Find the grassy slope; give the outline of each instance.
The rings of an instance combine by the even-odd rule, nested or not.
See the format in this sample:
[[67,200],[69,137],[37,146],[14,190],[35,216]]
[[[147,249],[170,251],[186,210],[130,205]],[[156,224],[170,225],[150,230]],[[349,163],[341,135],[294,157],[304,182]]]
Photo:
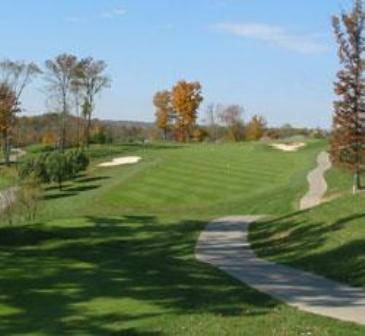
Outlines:
[[329,186],[328,198],[335,198],[330,202],[309,211],[294,213],[281,217],[277,217],[252,227],[250,238],[253,245],[259,255],[266,258],[314,272],[356,286],[365,287],[365,211],[364,207],[365,195],[361,194],[356,196],[351,195],[352,177],[347,173],[334,168],[326,176]]
[[[47,199],[42,205],[39,221],[36,225],[0,229],[0,335],[6,335],[150,335],[306,335],[363,335],[365,329],[299,312],[283,305],[240,284],[222,273],[195,261],[193,253],[197,237],[209,219],[220,215],[261,213],[263,209],[278,216],[289,212],[297,195],[305,190],[305,172],[313,165],[316,153],[322,145],[316,144],[296,154],[286,154],[269,149],[260,144],[214,146],[206,145],[177,148],[150,147],[144,148],[133,147],[109,148],[108,153],[113,156],[118,153],[143,155],[144,160],[140,165],[103,170],[95,167],[91,169],[90,176],[70,185],[63,192],[48,190]],[[105,149],[92,149],[92,155],[101,160],[105,155]]]

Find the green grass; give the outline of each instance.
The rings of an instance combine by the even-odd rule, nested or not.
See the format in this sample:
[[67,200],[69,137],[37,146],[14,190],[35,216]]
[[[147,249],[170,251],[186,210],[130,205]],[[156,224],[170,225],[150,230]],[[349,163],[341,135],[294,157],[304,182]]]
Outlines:
[[0,191],[9,187],[15,183],[16,179],[16,175],[13,169],[14,168],[7,168],[1,165],[0,166]]
[[[171,335],[313,335],[364,335],[364,328],[300,312],[282,304],[245,286],[213,268],[195,261],[194,248],[199,234],[210,219],[223,215],[266,213],[282,216],[291,211],[306,188],[305,174],[314,165],[316,154],[325,144],[316,141],[306,149],[297,153],[281,153],[262,144],[162,146],[124,146],[90,149],[94,162],[88,175],[68,184],[62,192],[50,187],[40,210],[38,223],[31,225],[21,224],[0,229],[0,335],[132,335],[148,336]],[[105,169],[97,168],[96,164],[115,155],[140,155],[144,160],[138,165]]]
[[288,213],[284,216],[275,216],[253,226],[251,230],[250,239],[258,255],[271,260],[320,274],[336,280],[360,287],[365,287],[365,211],[364,206],[365,194],[352,195],[352,175],[337,168],[332,168],[327,174],[326,178],[329,185],[328,197],[331,201],[309,211]]

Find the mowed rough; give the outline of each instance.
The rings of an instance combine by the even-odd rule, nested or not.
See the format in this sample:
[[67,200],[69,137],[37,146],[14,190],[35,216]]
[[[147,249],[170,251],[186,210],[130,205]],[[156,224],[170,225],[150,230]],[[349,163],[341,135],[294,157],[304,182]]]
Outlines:
[[[0,335],[157,335],[176,335],[180,336],[217,335],[231,336],[274,335],[296,336],[302,334],[348,336],[362,336],[365,328],[300,312],[246,286],[223,273],[197,261],[194,256],[195,245],[199,235],[211,219],[234,213],[262,213],[263,207],[271,213],[284,216],[293,209],[307,188],[306,175],[324,144],[316,142],[296,153],[283,153],[262,144],[191,145],[181,146],[164,145],[91,147],[89,153],[93,159],[90,174],[64,186],[64,190],[51,189],[47,191],[36,223],[0,228]],[[144,158],[138,165],[117,166],[106,169],[96,167],[100,163],[121,156],[139,156]]]

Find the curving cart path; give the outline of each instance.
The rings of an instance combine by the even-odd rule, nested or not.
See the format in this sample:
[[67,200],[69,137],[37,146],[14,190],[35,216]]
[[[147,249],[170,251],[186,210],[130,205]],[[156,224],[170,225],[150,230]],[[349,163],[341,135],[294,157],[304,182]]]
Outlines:
[[[365,325],[365,289],[355,288],[306,272],[271,262],[258,258],[252,249],[248,240],[249,226],[261,218],[256,216],[233,216],[219,219],[210,223],[200,236],[196,248],[196,258],[200,261],[212,265],[253,288],[269,295],[289,305],[304,311],[317,314],[336,319]],[[324,157],[322,152],[318,162],[325,162]]]
[[300,204],[300,210],[306,210],[314,207],[322,203],[323,198],[327,191],[328,186],[324,177],[325,173],[332,167],[329,154],[327,152],[323,152],[318,155],[317,162],[318,166],[311,172],[310,172],[308,176],[309,190],[307,194],[301,199]]

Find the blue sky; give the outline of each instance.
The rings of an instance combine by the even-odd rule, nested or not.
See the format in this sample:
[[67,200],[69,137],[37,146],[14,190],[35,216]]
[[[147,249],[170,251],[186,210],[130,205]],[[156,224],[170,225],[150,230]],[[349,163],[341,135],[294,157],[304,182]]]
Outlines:
[[[169,88],[179,79],[198,80],[203,84],[205,103],[242,104],[246,110],[246,119],[254,114],[263,114],[273,126],[288,122],[296,125],[325,127],[330,126],[333,100],[332,85],[338,65],[330,18],[334,14],[351,5],[349,0],[110,0],[36,0],[3,0],[0,15],[1,58],[32,60],[42,64],[47,59],[64,52],[73,53],[81,57],[90,55],[105,60],[109,65],[108,71],[113,80],[113,86],[99,98],[96,117],[120,120],[153,120],[152,97],[157,90]],[[28,114],[44,113],[47,109],[42,81],[37,80],[23,98],[23,106]]]

